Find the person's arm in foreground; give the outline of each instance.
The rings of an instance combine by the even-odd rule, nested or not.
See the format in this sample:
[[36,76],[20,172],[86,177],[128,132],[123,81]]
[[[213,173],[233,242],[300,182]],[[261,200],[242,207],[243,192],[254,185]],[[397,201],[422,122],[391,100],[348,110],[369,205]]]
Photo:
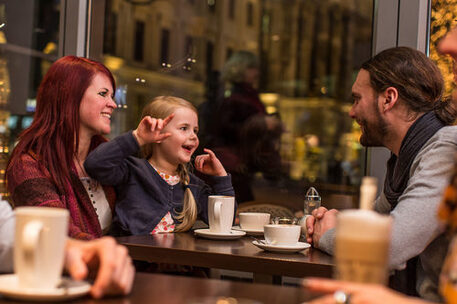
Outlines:
[[14,242],[14,231],[15,223],[14,214],[11,207],[7,202],[0,199],[0,273],[7,272],[11,272],[13,269],[13,254],[12,250]]
[[330,295],[326,295],[311,301],[307,304],[335,304],[336,302],[334,295],[335,291],[342,291],[350,296],[349,303],[354,304],[432,304],[432,303],[419,298],[409,297],[394,291],[382,285],[374,284],[367,284],[338,281],[328,279],[312,278],[303,280],[303,286],[310,291],[314,292],[331,293]]
[[93,297],[99,298],[105,295],[125,295],[131,292],[135,271],[132,261],[125,246],[119,245],[112,237],[105,237],[90,241],[82,241],[71,239],[67,241],[65,256],[65,267],[73,278],[77,280],[81,280],[93,276],[95,280],[90,292]]

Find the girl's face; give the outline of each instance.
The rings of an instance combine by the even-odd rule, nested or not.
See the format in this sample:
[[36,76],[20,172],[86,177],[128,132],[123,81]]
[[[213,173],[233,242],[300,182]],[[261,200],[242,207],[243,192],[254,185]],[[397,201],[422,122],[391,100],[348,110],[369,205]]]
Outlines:
[[167,138],[160,143],[155,145],[153,154],[153,158],[161,163],[162,168],[166,166],[175,170],[179,164],[183,164],[188,163],[199,144],[198,133],[198,116],[193,110],[185,107],[179,107],[174,112],[174,117],[163,130],[164,133],[167,132],[171,133],[171,136]]
[[114,94],[112,85],[108,77],[101,73],[97,73],[94,77],[90,85],[85,92],[81,101],[79,110],[80,120],[80,135],[91,137],[94,135],[102,135],[109,134],[111,130],[110,125],[112,112],[117,107],[113,99]]

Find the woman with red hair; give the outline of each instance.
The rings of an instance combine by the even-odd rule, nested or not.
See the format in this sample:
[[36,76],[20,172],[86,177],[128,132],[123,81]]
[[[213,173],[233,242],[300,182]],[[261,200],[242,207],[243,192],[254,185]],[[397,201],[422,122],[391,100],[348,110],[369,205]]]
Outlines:
[[111,115],[116,106],[114,99],[115,81],[110,71],[102,64],[85,58],[67,56],[55,61],[44,77],[38,90],[36,111],[32,125],[22,132],[9,160],[6,172],[8,190],[15,205],[41,206],[67,208],[70,213],[70,222],[69,235],[74,238],[89,239],[100,237],[110,227],[115,196],[114,189],[102,186],[96,181],[90,178],[85,171],[83,164],[88,153],[101,143],[107,140],[102,136],[110,133],[110,123]]

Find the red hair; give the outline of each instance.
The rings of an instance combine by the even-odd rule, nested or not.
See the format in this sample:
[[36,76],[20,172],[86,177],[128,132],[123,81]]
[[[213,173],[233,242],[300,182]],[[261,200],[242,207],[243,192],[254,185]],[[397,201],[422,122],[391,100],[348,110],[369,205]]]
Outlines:
[[[6,175],[15,173],[7,171],[17,163],[21,161],[21,157],[24,153],[33,152],[42,166],[48,170],[61,195],[65,194],[65,184],[70,178],[70,172],[73,165],[73,159],[78,150],[79,142],[79,129],[80,121],[79,112],[80,104],[86,90],[90,85],[95,75],[101,73],[109,78],[115,91],[115,81],[111,72],[101,63],[85,58],[73,56],[65,56],[53,63],[44,77],[38,90],[36,110],[32,124],[19,135],[19,141],[12,153],[7,166]],[[91,146],[97,141],[103,140],[102,136],[93,136]]]

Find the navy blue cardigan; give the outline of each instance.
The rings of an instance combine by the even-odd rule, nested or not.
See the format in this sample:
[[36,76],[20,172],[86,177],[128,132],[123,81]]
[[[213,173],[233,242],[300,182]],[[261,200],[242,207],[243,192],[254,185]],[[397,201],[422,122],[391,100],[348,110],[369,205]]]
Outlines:
[[[145,159],[132,156],[137,154],[140,148],[131,131],[108,142],[101,144],[89,154],[84,164],[85,169],[89,175],[103,184],[115,186],[117,197],[113,227],[114,234],[129,235],[149,234],[169,211],[174,217],[177,211],[182,211],[184,188],[181,183],[173,186],[169,185]],[[212,187],[191,173],[189,187],[193,194],[198,207],[198,217],[208,224],[208,196],[216,194],[234,196],[234,190],[232,186],[230,175],[221,177],[217,176],[210,176],[209,181]]]

